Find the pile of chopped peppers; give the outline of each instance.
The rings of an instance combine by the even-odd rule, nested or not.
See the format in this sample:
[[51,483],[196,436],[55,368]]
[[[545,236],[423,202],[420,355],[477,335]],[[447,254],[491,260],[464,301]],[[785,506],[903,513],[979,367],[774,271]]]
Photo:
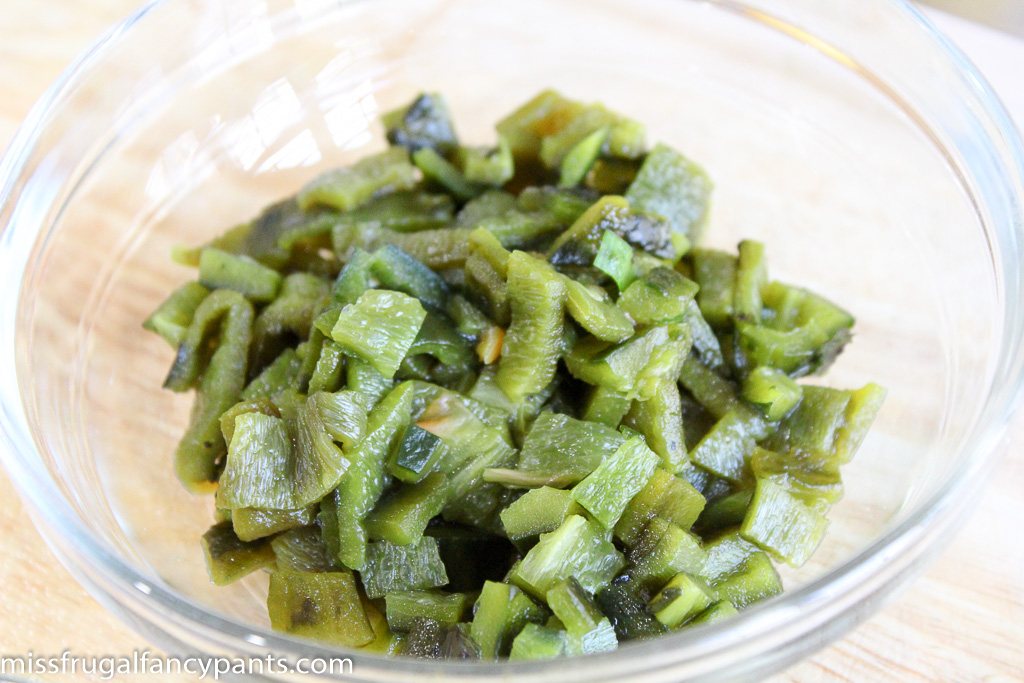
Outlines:
[[218,521],[201,538],[211,579],[225,585],[262,568],[270,572],[268,611],[274,629],[338,646],[426,658],[532,660],[610,650],[622,643],[725,619],[783,589],[773,561],[802,566],[826,535],[828,510],[842,497],[841,466],[851,461],[886,394],[874,383],[850,392],[795,380],[824,372],[850,340],[854,317],[815,293],[770,279],[763,244],[743,240],[734,254],[698,247],[713,185],[699,166],[663,143],[648,148],[643,125],[596,104],[583,104],[546,90],[498,123],[495,147],[462,146],[442,96],[428,93],[384,117],[388,149],[317,177],[298,193],[197,249],[178,249],[174,258],[198,269],[198,278],[175,291],[144,324],[178,351],[164,386],[197,394],[189,425],[174,456],[177,476],[191,492],[215,494]]

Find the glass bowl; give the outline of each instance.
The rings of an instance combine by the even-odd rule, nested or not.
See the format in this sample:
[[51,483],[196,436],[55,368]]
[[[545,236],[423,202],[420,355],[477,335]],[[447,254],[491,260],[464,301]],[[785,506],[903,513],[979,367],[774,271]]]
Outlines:
[[338,651],[272,633],[266,624],[264,575],[218,589],[208,580],[197,538],[212,521],[212,501],[187,494],[173,476],[171,457],[192,400],[160,389],[173,353],[139,325],[161,299],[193,274],[168,259],[173,244],[197,244],[285,196],[324,169],[348,163],[384,145],[379,115],[426,89],[445,93],[464,141],[491,142],[493,121],[542,88],[553,87],[575,98],[598,101],[648,124],[650,137],[670,143],[704,165],[717,184],[706,240],[730,249],[742,237],[766,242],[773,276],[820,291],[857,315],[854,341],[824,381],[845,388],[875,381],[889,388],[889,397],[858,457],[845,470],[847,485],[824,544],[808,566],[784,573],[788,591],[730,621],[580,659],[526,664],[448,664],[347,652],[355,669],[345,680],[405,681],[445,677],[530,680],[737,679],[762,676],[820,648],[872,614],[943,547],[980,492],[1022,383],[1022,239],[1023,167],[1020,142],[1000,105],[971,65],[907,4],[877,0],[767,0],[700,2],[685,0],[167,0],[151,4],[115,28],[57,82],[28,117],[0,168],[0,378],[2,457],[43,535],[60,559],[97,599],[168,653],[329,658]]

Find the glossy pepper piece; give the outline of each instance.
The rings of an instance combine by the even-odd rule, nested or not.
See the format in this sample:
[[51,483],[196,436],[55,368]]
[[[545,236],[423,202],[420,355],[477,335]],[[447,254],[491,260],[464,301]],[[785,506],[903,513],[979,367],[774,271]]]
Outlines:
[[639,542],[646,525],[656,518],[661,518],[668,522],[672,522],[684,530],[689,530],[698,518],[705,506],[705,500],[702,494],[686,479],[674,476],[662,469],[655,469],[645,486],[630,500],[615,527],[615,535],[628,547],[633,547]]
[[795,567],[802,566],[822,542],[828,523],[824,516],[816,512],[805,503],[774,482],[764,479],[757,481],[754,494],[740,530],[741,536],[769,552],[774,556]]
[[556,629],[529,622],[514,639],[509,657],[509,661],[527,661],[557,658],[566,654],[568,649],[568,640],[566,632],[562,629]]
[[625,564],[623,557],[611,542],[609,533],[597,523],[578,515],[569,515],[555,532],[541,535],[538,544],[532,548],[510,575],[510,581],[538,599],[545,599],[547,592],[559,582],[574,576],[586,590],[596,590],[609,581]]
[[299,192],[297,199],[299,208],[306,211],[316,206],[325,206],[345,211],[365,203],[378,194],[410,189],[416,184],[416,173],[406,149],[393,147],[383,152],[363,159],[350,166],[328,171],[314,179]]
[[550,266],[521,251],[515,251],[510,257],[508,264],[508,289],[511,311],[511,324],[507,332],[496,379],[503,392],[513,401],[518,401],[527,395],[539,392],[553,380],[560,353],[566,291],[563,280]]
[[672,474],[681,470],[689,460],[684,439],[684,431],[680,393],[677,383],[671,378],[661,382],[653,395],[646,401],[634,401],[623,421],[624,425],[640,433],[654,452],[661,458],[661,467]]
[[711,605],[716,598],[714,590],[696,576],[681,572],[671,579],[649,602],[649,607],[657,620],[669,628],[676,628]]
[[315,506],[310,506],[294,510],[268,510],[256,508],[238,508],[231,510],[231,522],[234,530],[239,539],[243,541],[250,541],[275,535],[285,531],[313,523],[316,515]]
[[548,251],[549,260],[556,265],[591,265],[597,257],[605,231],[611,231],[631,245],[658,257],[671,259],[677,256],[669,225],[663,218],[634,210],[625,197],[607,195],[594,204],[554,241]]
[[337,562],[330,554],[323,540],[320,529],[314,524],[291,529],[275,536],[270,542],[273,549],[278,570],[302,571],[315,573],[334,571],[338,569]]
[[651,591],[657,591],[670,579],[680,571],[698,575],[705,570],[708,559],[707,553],[702,547],[699,538],[676,525],[659,517],[655,517],[650,521],[629,553],[629,559],[632,566],[631,577],[639,586]]
[[614,429],[594,423],[575,419],[565,415],[543,411],[536,418],[522,446],[517,470],[535,475],[557,487],[564,487],[576,484],[592,472],[606,459],[613,456],[626,439]]
[[143,324],[144,328],[160,335],[168,344],[177,349],[184,337],[198,307],[211,291],[197,282],[188,282],[177,289],[157,308]]
[[570,491],[543,486],[529,491],[501,511],[500,515],[502,524],[510,540],[531,545],[540,534],[554,531],[572,514],[583,514],[583,509],[574,500]]
[[451,156],[458,148],[458,140],[447,104],[443,96],[437,93],[422,93],[409,104],[388,112],[382,116],[388,142],[392,145],[404,147],[412,154],[423,148],[429,148],[446,157]]
[[438,472],[434,472],[416,484],[411,484],[397,488],[392,494],[381,499],[367,517],[365,523],[370,539],[383,539],[399,545],[408,545],[418,543],[431,519],[441,513],[451,498],[452,489],[444,475]]
[[[179,392],[195,387],[197,392],[188,427],[175,452],[175,470],[180,481],[192,492],[210,492],[214,487],[217,459],[227,450],[220,428],[220,416],[239,400],[245,381],[254,314],[252,306],[243,296],[230,290],[219,290],[208,295],[199,306],[179,347],[177,356],[164,386]],[[220,341],[203,368],[203,349],[213,338]]]
[[272,627],[276,630],[334,645],[356,647],[368,644],[374,640],[374,634],[362,606],[354,576],[348,571],[317,573],[277,571],[271,574],[267,603]]
[[546,595],[546,601],[555,616],[563,623],[567,636],[567,650],[570,655],[576,655],[613,650],[617,648],[618,643],[615,631],[610,621],[603,615],[595,601],[593,595],[584,589],[575,578],[571,577],[550,589]]
[[386,378],[393,377],[399,365],[413,344],[426,317],[426,312],[418,300],[398,292],[382,290],[368,290],[362,294],[356,302],[343,309],[331,333],[332,338],[341,346],[343,350],[368,362]]
[[703,317],[714,329],[727,329],[731,327],[733,318],[734,290],[738,260],[736,256],[722,251],[696,248],[691,251],[694,279],[700,287],[696,299]]
[[572,489],[572,498],[607,529],[613,529],[631,499],[644,487],[661,460],[646,444],[642,437],[634,434],[628,437],[612,456],[600,463],[597,468]]
[[448,593],[437,590],[392,590],[385,595],[388,626],[395,632],[406,632],[413,628],[416,619],[430,619],[444,625],[456,624],[462,619],[469,606],[468,595],[461,593]]
[[486,660],[496,659],[501,651],[503,642],[509,635],[506,631],[507,615],[514,588],[503,582],[486,581],[481,588],[480,594],[474,606],[470,635],[480,648],[482,658]]
[[690,243],[698,243],[707,216],[712,183],[702,168],[665,144],[658,143],[647,155],[626,195],[630,205],[638,210],[664,217],[669,223],[673,231],[685,235]]
[[380,598],[394,591],[429,589],[445,585],[449,580],[439,553],[437,540],[430,537],[424,537],[412,544],[396,544],[386,540],[371,542],[367,547],[365,565],[360,575],[368,598]]
[[567,292],[567,312],[580,326],[600,340],[611,342],[622,342],[634,334],[634,324],[626,314],[612,302],[604,290],[596,286],[587,286],[568,277],[564,279]]
[[274,552],[268,541],[264,538],[249,542],[240,540],[232,529],[232,522],[219,522],[211,528],[202,536],[202,544],[209,574],[215,585],[227,585],[257,570],[274,564]]
[[667,629],[652,614],[645,600],[641,598],[633,581],[619,579],[599,591],[595,596],[597,604],[610,621],[620,642],[650,638],[665,633]]
[[253,302],[262,303],[269,302],[276,297],[282,281],[281,276],[275,271],[246,256],[234,254],[212,247],[201,250],[199,262],[199,283],[209,289],[230,289],[240,293]]
[[402,385],[389,392],[368,414],[366,434],[353,451],[349,470],[335,491],[334,510],[328,511],[335,533],[339,560],[347,567],[360,571],[365,567],[367,535],[365,520],[386,486],[385,460],[402,433],[402,428],[409,423],[412,397],[411,387]]

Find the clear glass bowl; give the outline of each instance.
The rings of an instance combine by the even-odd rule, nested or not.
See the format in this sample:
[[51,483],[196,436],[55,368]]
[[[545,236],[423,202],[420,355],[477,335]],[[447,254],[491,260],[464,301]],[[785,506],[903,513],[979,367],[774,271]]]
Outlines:
[[717,186],[707,240],[722,247],[750,237],[767,243],[773,276],[813,288],[842,303],[858,317],[855,340],[825,381],[845,388],[876,380],[891,391],[874,429],[847,473],[847,495],[834,510],[827,540],[808,567],[784,574],[789,591],[723,625],[701,628],[580,660],[525,664],[446,664],[353,654],[354,680],[411,681],[439,675],[547,680],[668,680],[760,677],[814,651],[868,617],[941,549],[981,489],[1022,380],[1022,161],[1020,143],[1000,105],[971,66],[907,4],[874,0],[767,0],[704,2],[681,0],[206,0],[167,0],[150,5],[114,29],[54,86],[32,112],[2,163],[0,224],[0,392],[3,459],[44,537],[80,582],[112,611],[171,653],[327,656],[334,651],[274,634],[266,624],[263,575],[223,589],[209,584],[197,539],[211,521],[211,501],[189,496],[174,479],[170,458],[192,400],[160,389],[173,353],[139,325],[165,294],[193,275],[167,258],[172,245],[200,243],[290,193],[323,169],[354,160],[384,145],[379,114],[427,89],[445,92],[464,140],[487,143],[497,117],[546,86],[607,105],[647,123],[652,138],[673,144],[707,167]]

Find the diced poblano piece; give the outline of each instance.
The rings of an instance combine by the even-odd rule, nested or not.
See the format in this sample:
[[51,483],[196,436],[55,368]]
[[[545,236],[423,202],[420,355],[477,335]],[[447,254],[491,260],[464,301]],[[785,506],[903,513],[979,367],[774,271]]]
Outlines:
[[353,391],[343,391],[334,393],[319,392],[309,396],[299,412],[296,426],[295,455],[292,476],[294,482],[296,500],[304,506],[319,500],[337,485],[350,463],[349,457],[357,444],[366,434],[367,413]]
[[726,599],[739,610],[753,603],[773,596],[782,592],[782,582],[767,553],[757,550],[743,560],[735,570],[711,582],[720,599]]
[[497,377],[498,384],[509,398],[517,402],[527,395],[537,393],[546,387],[553,379],[561,350],[566,289],[562,278],[548,264],[520,251],[514,251],[508,260],[508,291],[511,307],[512,323],[506,335]]
[[705,505],[705,500],[702,494],[686,480],[672,475],[661,469],[656,469],[644,487],[630,501],[615,527],[615,535],[628,547],[633,547],[639,542],[645,526],[657,517],[675,524],[684,530],[689,530],[698,518]]
[[602,612],[607,616],[613,627],[619,641],[638,640],[660,635],[666,632],[665,626],[655,619],[645,600],[641,598],[635,580],[618,580],[602,589],[595,595],[595,599]]
[[461,593],[448,593],[436,590],[392,590],[385,595],[387,621],[391,630],[398,632],[409,632],[417,619],[430,619],[444,625],[452,625],[461,621],[469,605],[468,595]]
[[471,252],[479,254],[493,267],[503,280],[507,277],[508,261],[511,255],[493,233],[484,227],[479,227],[470,234]]
[[499,137],[498,144],[496,148],[462,147],[459,153],[462,170],[466,180],[472,183],[500,187],[513,177],[514,170],[514,162],[512,154],[507,142]]
[[366,552],[366,562],[361,572],[361,576],[367,596],[371,598],[380,598],[391,592],[418,589],[428,589],[446,585],[449,580],[439,553],[437,539],[430,537],[423,537],[418,542],[410,545],[399,545],[385,540],[369,543]]
[[559,187],[573,187],[581,183],[600,154],[601,149],[609,135],[610,127],[606,125],[594,131],[574,144],[565,154],[560,163]]
[[444,643],[447,626],[435,620],[426,618],[415,618],[407,632],[400,635],[405,639],[400,653],[409,657],[425,659],[442,659],[444,655]]
[[714,329],[728,329],[732,327],[735,276],[737,267],[737,257],[727,252],[698,248],[691,250],[694,278],[700,288],[697,294],[696,299],[703,317]]
[[276,630],[334,645],[356,647],[371,643],[375,637],[362,605],[353,574],[347,571],[320,573],[277,571],[271,574],[267,603],[272,627]]
[[348,469],[355,443],[364,437],[367,414],[352,392],[347,391],[331,394],[322,392],[309,397],[299,410],[294,442],[285,420],[258,412],[242,413],[236,416],[225,468],[219,483],[217,495],[218,505],[224,508],[258,508],[268,510],[296,510],[316,502],[334,488]]
[[285,420],[259,413],[244,413],[237,417],[232,440],[229,446],[225,469],[220,478],[217,493],[217,505],[221,508],[251,507],[275,510],[293,510],[303,506],[297,499],[291,477],[294,465],[294,455],[292,442]]
[[615,306],[603,289],[595,285],[589,286],[567,277],[565,283],[567,290],[567,310],[570,316],[586,330],[599,339],[610,342],[622,342],[634,334],[634,325],[622,310]]
[[449,156],[454,153],[458,146],[458,141],[448,108],[443,96],[437,93],[422,93],[409,104],[386,113],[382,117],[388,142],[392,145],[403,147],[413,153],[424,147],[429,147],[443,156]]
[[577,420],[566,415],[544,411],[540,413],[534,422],[523,444],[517,470],[539,476],[549,485],[559,488],[574,485],[591,473],[607,458],[613,455],[626,440],[617,430],[596,423]]
[[403,637],[392,632],[388,626],[385,615],[367,599],[363,599],[362,604],[374,635],[374,641],[362,647],[363,651],[386,655],[396,655],[401,654],[405,643]]
[[737,323],[746,323],[761,324],[763,303],[761,291],[768,282],[767,267],[763,244],[752,239],[739,242],[737,266],[733,295],[733,312]]
[[640,585],[650,590],[656,590],[677,573],[683,571],[693,574],[700,574],[705,570],[709,557],[702,547],[699,538],[662,518],[656,516],[644,529],[639,540],[631,550],[629,556],[634,567],[633,578]]
[[596,132],[606,129],[606,135],[602,137],[594,156],[598,151],[610,156],[628,158],[634,158],[642,155],[645,147],[645,127],[641,124],[610,111],[600,104],[591,104],[578,108],[560,129],[548,131],[542,140],[540,154],[541,159],[548,167],[553,169],[564,163],[572,151]]
[[616,649],[618,645],[615,631],[608,618],[603,615],[597,605],[592,594],[582,588],[576,579],[570,578],[555,586],[547,592],[547,603],[554,614],[564,625],[568,638],[568,654],[575,655],[586,654]]
[[774,312],[774,318],[761,324],[742,322],[737,324],[738,343],[750,364],[756,366],[765,365],[779,369],[794,377],[819,374],[829,367],[852,337],[851,329],[855,321],[850,314],[824,298],[801,289],[771,281],[762,290],[764,304]]
[[578,265],[592,266],[599,253],[605,232],[611,231],[631,245],[649,254],[651,258],[675,259],[677,254],[669,223],[661,217],[635,211],[625,197],[610,195],[601,198],[583,213],[570,227],[557,237],[548,250],[549,261],[558,266]]
[[757,546],[741,537],[737,529],[733,529],[725,532],[706,542],[703,547],[707,553],[707,560],[701,575],[713,584],[719,580],[737,571],[741,570],[747,559],[756,554],[765,554]]
[[762,479],[757,482],[754,495],[740,530],[741,536],[769,552],[774,556],[795,567],[803,565],[821,543],[828,525],[827,519],[777,484],[771,481]]
[[281,275],[272,269],[247,256],[234,254],[208,246],[201,251],[199,265],[199,283],[210,290],[227,289],[236,291],[252,301],[259,303],[265,303],[274,300],[280,288],[282,280]]
[[418,300],[400,292],[384,290],[368,290],[362,294],[356,302],[342,309],[337,322],[331,332],[331,336],[345,351],[368,362],[386,378],[392,378],[415,340],[426,317],[426,312]]
[[274,537],[270,542],[274,552],[278,570],[317,572],[327,572],[337,569],[337,560],[332,557],[324,542],[321,530],[316,524],[289,530]]
[[365,526],[365,516],[371,511],[384,489],[387,475],[384,470],[385,459],[411,419],[412,387],[406,383],[394,389],[378,403],[368,415],[366,435],[352,453],[352,465],[335,492],[337,506],[333,514],[338,543],[338,558],[347,567],[361,571],[365,564],[367,534]]
[[482,659],[489,660],[497,658],[501,651],[502,641],[506,636],[505,627],[507,620],[509,605],[514,588],[505,583],[492,581],[486,581],[475,604],[471,628],[471,637],[480,646]]
[[781,371],[765,366],[753,369],[743,380],[741,394],[744,400],[760,407],[764,412],[767,418],[772,421],[781,420],[795,408],[802,398],[802,387]]
[[654,452],[660,456],[662,468],[671,473],[679,472],[688,462],[688,455],[684,441],[684,432],[680,394],[677,382],[670,378],[660,383],[655,394],[648,401],[635,401],[622,423],[641,434]]
[[[245,385],[254,314],[253,305],[241,295],[231,290],[218,290],[208,295],[197,308],[183,340],[164,386],[178,393],[196,387],[197,394],[188,426],[175,452],[174,459],[175,472],[181,482],[193,493],[209,493],[215,489],[217,462],[227,449],[220,427],[220,416],[238,402]],[[205,352],[216,339],[216,347],[212,354]]]
[[197,282],[188,282],[177,289],[157,308],[143,324],[144,328],[159,334],[172,348],[177,349],[184,337],[198,307],[211,291]]
[[569,515],[557,530],[548,534],[542,534],[537,545],[532,548],[510,575],[510,581],[538,599],[545,599],[547,592],[558,583],[574,576],[586,590],[594,591],[608,583],[625,565],[624,558],[611,542],[609,533],[597,523],[578,515]]
[[566,655],[568,648],[568,639],[565,631],[529,622],[514,639],[509,657],[509,661],[530,661],[556,658]]
[[887,391],[882,387],[872,382],[859,389],[852,391],[844,415],[844,422],[837,430],[834,444],[836,457],[842,465],[850,462],[866,436],[885,399]]
[[619,344],[611,344],[595,339],[582,339],[564,359],[569,372],[575,377],[592,385],[605,387],[631,397],[635,395],[637,378],[650,361],[657,347],[667,344],[669,340],[669,334],[666,326],[650,328]]
[[777,432],[766,439],[763,444],[766,448],[779,452],[789,452],[800,456],[808,470],[833,470],[850,457],[848,437],[852,432],[848,422],[848,416],[857,418],[862,424],[855,429],[863,434],[864,429],[863,422],[869,423],[884,393],[872,384],[860,391],[874,392],[873,408],[862,412],[859,405],[850,406],[854,394],[850,391],[810,385],[802,385],[803,398],[797,408],[780,422]]
[[626,194],[631,206],[642,211],[661,216],[669,221],[673,231],[684,234],[692,244],[698,243],[708,210],[712,184],[704,170],[678,152],[659,142],[647,155],[636,177]]
[[738,611],[731,603],[725,600],[717,600],[703,611],[689,620],[684,625],[687,627],[700,625],[717,623],[737,615]]
[[379,282],[382,289],[400,291],[418,299],[425,304],[439,310],[443,308],[448,298],[448,287],[441,277],[428,267],[394,244],[387,244],[374,251],[373,259],[369,264],[369,270]]
[[562,129],[584,106],[565,98],[553,90],[547,90],[542,92],[496,124],[497,131],[503,139],[507,140],[511,150],[516,159],[537,160],[541,151],[542,139]]
[[402,147],[393,147],[381,153],[362,159],[351,166],[330,170],[314,179],[300,191],[297,198],[300,208],[305,211],[319,205],[332,207],[342,211],[350,210],[366,202],[378,194],[411,189],[417,181],[415,167],[410,163],[409,152]]
[[427,147],[418,150],[412,155],[413,161],[418,168],[422,171],[425,177],[441,185],[454,196],[463,201],[469,200],[482,192],[483,188],[467,180],[461,171],[452,163],[431,148]]
[[250,541],[274,535],[287,530],[313,523],[315,516],[315,506],[311,506],[295,510],[266,510],[255,508],[237,508],[231,511],[231,521],[236,534],[242,541]]
[[657,620],[669,628],[677,628],[689,619],[709,607],[716,599],[715,591],[711,588],[699,577],[681,571],[667,583],[658,594],[653,597],[648,605]]
[[647,445],[642,437],[635,435],[629,437],[612,456],[605,460],[590,474],[572,489],[572,497],[607,529],[613,528],[631,499],[645,486],[661,459]]
[[371,539],[382,539],[401,545],[409,545],[419,542],[430,520],[439,514],[452,497],[452,489],[446,476],[439,472],[434,472],[418,483],[399,486],[390,494],[382,498],[366,518],[366,529]]
[[[754,451],[750,460],[752,472],[756,478],[771,481],[782,487],[793,496],[823,516],[843,495],[843,486],[839,470],[839,464],[834,462],[822,463],[793,452],[779,453],[758,447]],[[740,524],[742,517],[734,523]]]
[[201,538],[210,578],[217,585],[227,585],[254,571],[274,564],[274,551],[267,539],[260,539],[250,542],[240,540],[234,532],[230,521],[224,521],[213,526]]
[[620,292],[624,292],[635,279],[633,264],[634,251],[632,246],[621,237],[611,230],[605,230],[601,238],[601,242],[594,260],[594,267],[605,273],[615,281]]
[[428,475],[435,467],[441,455],[440,444],[440,438],[412,423],[407,429],[389,458],[387,468],[389,473],[401,480],[408,483],[418,482]]
[[627,313],[637,325],[644,326],[684,321],[689,305],[698,290],[697,284],[669,268],[663,267],[656,267],[637,279],[623,291],[617,302],[618,307]]
[[414,232],[446,225],[453,219],[455,211],[455,203],[449,195],[413,190],[395,192],[376,197],[356,208],[335,216],[335,222],[359,226],[368,229],[373,225],[400,232]]
[[730,412],[720,419],[690,453],[690,459],[695,463],[715,474],[737,484],[749,483],[751,479],[749,460],[756,445],[756,434],[757,426],[741,412]]
[[501,522],[510,540],[515,541],[532,538],[556,530],[570,514],[583,514],[582,508],[574,501],[570,491],[543,486],[529,491],[500,512]]
[[[714,499],[707,505],[697,523],[702,535],[709,535],[718,531],[740,525],[745,517],[753,494],[753,488],[743,488],[735,492]],[[751,459],[752,468],[758,452],[755,448],[755,454]]]

